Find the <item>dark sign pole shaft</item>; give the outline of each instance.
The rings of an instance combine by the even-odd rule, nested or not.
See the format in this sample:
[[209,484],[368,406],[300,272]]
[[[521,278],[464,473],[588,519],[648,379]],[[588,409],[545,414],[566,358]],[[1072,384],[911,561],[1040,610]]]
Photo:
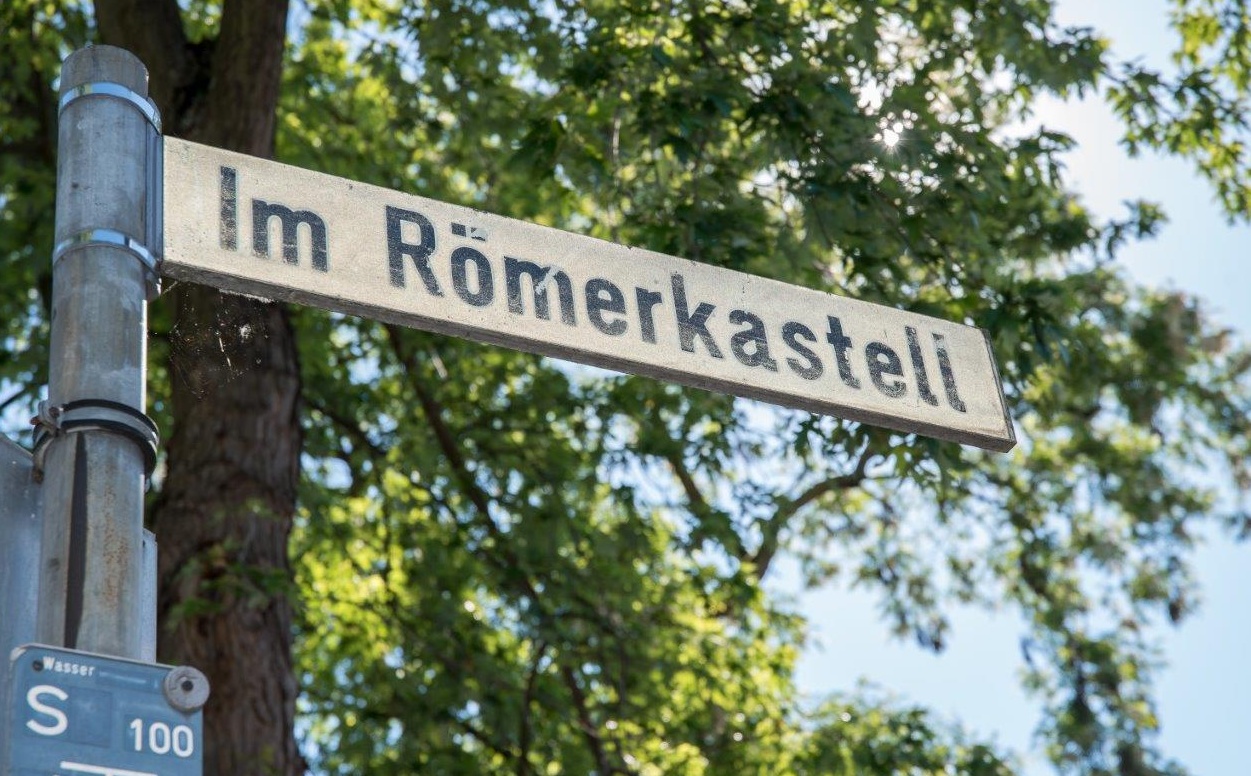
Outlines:
[[158,149],[159,116],[147,98],[147,71],[138,59],[121,49],[100,45],[75,52],[63,64],[61,84],[49,389],[36,444],[36,466],[42,473],[43,522],[37,638],[41,643],[142,660],[148,631],[143,580],[143,508],[145,475],[154,457],[156,432],[145,416],[146,344],[146,304],[155,287],[154,257],[158,251],[160,211],[152,197],[161,189]]

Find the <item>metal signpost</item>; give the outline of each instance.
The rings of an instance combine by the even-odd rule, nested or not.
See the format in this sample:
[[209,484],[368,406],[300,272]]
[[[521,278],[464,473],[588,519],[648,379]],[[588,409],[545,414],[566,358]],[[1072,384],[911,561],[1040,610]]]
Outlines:
[[145,413],[146,303],[159,292],[160,277],[204,283],[236,292],[297,302],[1001,451],[1011,450],[1016,441],[987,335],[977,328],[731,271],[161,136],[160,115],[147,97],[147,72],[134,55],[99,45],[76,52],[63,63],[61,89],[49,388],[37,422],[33,455],[0,438],[0,645],[13,659],[1,661],[0,774],[199,775],[201,711],[209,684],[195,669],[155,665],[155,539],[143,530],[143,491],[156,460],[158,430]]
[[156,430],[144,414],[146,394],[146,302],[156,289],[155,267],[145,260],[159,239],[159,215],[148,194],[159,184],[159,118],[147,98],[147,74],[141,62],[119,48],[95,47],[78,51],[64,63],[61,80],[49,396],[37,429],[36,464],[43,479],[43,528],[38,641],[136,659],[140,654],[144,475],[155,458]]
[[[175,674],[207,699],[208,681],[194,670],[143,663],[155,659],[155,541],[143,528],[144,487],[157,457],[157,429],[144,413],[146,372],[146,302],[157,293],[162,183],[159,114],[147,97],[147,71],[133,54],[101,45],[76,52],[65,61],[60,80],[58,159],[48,399],[40,405],[32,456],[0,441],[0,604],[0,665],[5,712],[0,719],[0,775],[93,773],[101,776],[184,775],[201,773],[200,711],[203,701],[169,710],[185,687],[163,688],[159,682]],[[128,750],[125,745],[137,722],[147,750]],[[48,645],[16,649],[30,641]]]

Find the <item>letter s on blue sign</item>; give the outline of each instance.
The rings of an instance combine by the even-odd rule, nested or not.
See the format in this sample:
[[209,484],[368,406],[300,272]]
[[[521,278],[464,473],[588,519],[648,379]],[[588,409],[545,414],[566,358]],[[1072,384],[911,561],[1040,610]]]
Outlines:
[[48,705],[40,700],[41,696],[50,695],[61,701],[68,701],[68,694],[59,688],[51,685],[38,685],[31,688],[28,692],[26,698],[28,704],[35,713],[50,717],[56,722],[50,725],[31,719],[26,722],[26,726],[32,731],[39,735],[46,736],[55,736],[65,732],[68,727],[68,718],[62,710],[54,706]]

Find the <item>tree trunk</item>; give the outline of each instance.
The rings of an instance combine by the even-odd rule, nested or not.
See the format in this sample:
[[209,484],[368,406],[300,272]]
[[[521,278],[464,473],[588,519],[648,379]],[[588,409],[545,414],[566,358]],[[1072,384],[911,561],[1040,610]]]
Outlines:
[[[175,320],[169,367],[174,428],[164,430],[168,437],[168,470],[151,521],[159,542],[160,660],[198,667],[209,676],[213,695],[205,712],[205,774],[299,774],[305,770],[292,733],[297,686],[292,667],[292,614],[288,540],[294,515],[301,443],[298,404],[301,387],[294,339],[286,307],[182,283],[157,304],[173,304]],[[161,109],[167,134],[257,156],[272,157],[288,0],[226,0],[217,39],[191,44],[185,36],[176,0],[97,0],[97,23],[103,42],[127,48],[139,56],[150,69],[152,95]]]

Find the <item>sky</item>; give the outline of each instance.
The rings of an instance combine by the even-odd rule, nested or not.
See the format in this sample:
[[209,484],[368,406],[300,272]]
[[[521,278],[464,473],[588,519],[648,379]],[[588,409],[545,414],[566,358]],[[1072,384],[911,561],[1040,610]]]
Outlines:
[[[1008,611],[992,615],[969,609],[953,612],[950,647],[938,657],[888,635],[868,595],[824,590],[800,595],[799,604],[811,622],[813,641],[800,660],[798,685],[813,696],[852,688],[861,676],[894,693],[902,701],[925,705],[980,737],[990,737],[1021,754],[1028,776],[1053,772],[1031,739],[1041,708],[1019,688],[1021,621]],[[1251,262],[1244,260],[1245,246],[1251,245],[1251,227],[1228,225],[1209,189],[1183,162],[1149,155],[1131,160],[1118,144],[1118,125],[1109,111],[1093,99],[1078,103],[1047,102],[1037,108],[1038,121],[1074,136],[1079,146],[1066,156],[1069,179],[1087,206],[1101,216],[1124,215],[1122,201],[1141,198],[1162,203],[1171,220],[1156,240],[1126,248],[1121,258],[1131,275],[1144,284],[1187,291],[1204,299],[1216,320],[1236,330],[1245,339],[1251,336]],[[1248,774],[1245,752],[1246,736],[1251,735],[1251,671],[1247,667],[1247,645],[1251,638],[1251,545],[1237,545],[1216,535],[1193,558],[1204,599],[1199,610],[1177,629],[1160,629],[1165,668],[1156,679],[1161,749],[1199,776]],[[1114,55],[1166,68],[1171,47],[1167,0],[1060,0],[1056,19],[1063,25],[1092,26],[1111,39]]]

